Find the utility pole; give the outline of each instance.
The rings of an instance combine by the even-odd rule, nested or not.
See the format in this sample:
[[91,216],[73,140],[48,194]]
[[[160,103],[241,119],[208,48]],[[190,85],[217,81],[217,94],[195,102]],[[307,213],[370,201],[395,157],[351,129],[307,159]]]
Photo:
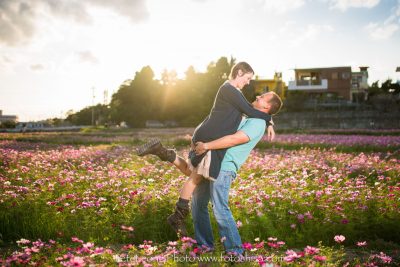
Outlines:
[[94,109],[95,93],[95,89],[96,88],[92,87],[92,126],[94,126]]
[[108,105],[108,92],[107,88],[104,92],[103,97],[104,95],[103,103],[104,105]]

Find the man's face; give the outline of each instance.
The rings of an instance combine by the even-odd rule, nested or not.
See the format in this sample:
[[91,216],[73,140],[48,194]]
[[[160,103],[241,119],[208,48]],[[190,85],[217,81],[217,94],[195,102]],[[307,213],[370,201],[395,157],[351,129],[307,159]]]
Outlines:
[[271,107],[270,100],[272,99],[273,95],[270,93],[265,93],[261,95],[256,97],[256,100],[252,102],[253,107],[263,112],[267,113],[270,111]]
[[253,76],[253,73],[244,73],[241,71],[239,71],[238,76],[236,78],[238,81],[238,87],[239,89],[243,89],[244,86],[249,84]]

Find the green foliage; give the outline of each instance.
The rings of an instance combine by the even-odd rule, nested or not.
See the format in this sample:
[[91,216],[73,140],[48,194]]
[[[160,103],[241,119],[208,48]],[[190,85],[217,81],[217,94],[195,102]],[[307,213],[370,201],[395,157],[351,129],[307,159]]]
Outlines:
[[382,86],[379,86],[379,80],[378,80],[371,84],[372,85],[368,88],[368,92],[369,96],[373,96],[381,94],[387,94],[396,95],[400,93],[400,84],[396,82],[394,83],[393,84],[392,79],[389,78],[380,85]]
[[[154,73],[150,66],[146,66],[136,73],[132,80],[128,80],[121,84],[118,90],[113,96],[109,107],[100,105],[95,106],[95,120],[99,124],[110,123],[119,124],[124,121],[131,127],[144,127],[147,120],[152,120],[165,121],[172,120],[177,122],[182,126],[194,126],[201,122],[208,114],[212,106],[217,90],[228,77],[231,69],[235,63],[235,58],[222,57],[215,62],[209,64],[205,73],[196,72],[194,68],[190,66],[185,73],[187,77],[178,80],[176,71],[163,70],[160,81],[154,78]],[[70,114],[66,119],[74,125],[92,125],[92,107],[87,107],[76,113]]]
[[74,125],[92,125],[92,116],[93,114],[94,123],[97,124],[102,124],[106,123],[109,119],[110,110],[108,106],[107,105],[97,104],[99,105],[87,107],[83,109],[76,113],[69,114],[66,119],[66,121],[67,121]]
[[3,121],[5,122],[0,122],[0,128],[15,128],[16,124],[16,122],[14,121]]

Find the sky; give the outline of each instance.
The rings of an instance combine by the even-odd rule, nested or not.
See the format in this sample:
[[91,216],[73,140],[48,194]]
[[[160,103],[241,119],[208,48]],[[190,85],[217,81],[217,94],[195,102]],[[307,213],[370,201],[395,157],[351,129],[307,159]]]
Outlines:
[[176,70],[181,78],[190,65],[198,71],[205,71],[209,63],[223,56],[250,63],[258,76],[271,79],[275,71],[283,72],[283,81],[293,80],[295,68],[350,66],[356,72],[359,66],[369,66],[369,83],[379,80],[383,81],[390,77],[395,80],[400,79],[400,73],[395,71],[400,64],[400,0],[151,0],[0,0],[0,108],[4,115],[17,115],[20,121],[40,120],[54,117],[65,118],[67,111],[77,111],[90,105],[104,102],[104,91],[108,90],[108,102],[124,81],[134,78],[135,73],[148,64],[154,70],[156,77],[160,77],[163,70]]

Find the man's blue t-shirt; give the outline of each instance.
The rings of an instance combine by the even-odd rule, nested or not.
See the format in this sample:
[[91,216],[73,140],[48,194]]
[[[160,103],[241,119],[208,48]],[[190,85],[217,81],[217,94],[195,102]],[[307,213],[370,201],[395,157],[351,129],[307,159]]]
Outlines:
[[242,131],[248,136],[250,140],[246,143],[229,148],[226,153],[221,166],[221,170],[228,171],[232,171],[237,172],[248,157],[250,153],[262,137],[264,134],[266,126],[265,120],[253,118],[243,118],[239,126],[238,130]]

